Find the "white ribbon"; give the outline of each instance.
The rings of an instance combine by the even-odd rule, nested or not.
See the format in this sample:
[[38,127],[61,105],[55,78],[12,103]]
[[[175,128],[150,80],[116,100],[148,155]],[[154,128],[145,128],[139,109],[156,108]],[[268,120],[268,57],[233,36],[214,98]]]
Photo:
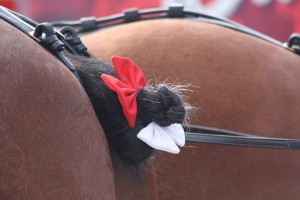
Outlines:
[[140,131],[137,136],[140,139],[150,146],[156,149],[164,151],[175,154],[178,154],[181,150],[177,147],[179,146],[181,147],[185,145],[185,134],[183,129],[181,125],[179,124],[170,124],[172,125],[166,127],[162,127],[155,123],[156,122],[151,122],[151,123]]

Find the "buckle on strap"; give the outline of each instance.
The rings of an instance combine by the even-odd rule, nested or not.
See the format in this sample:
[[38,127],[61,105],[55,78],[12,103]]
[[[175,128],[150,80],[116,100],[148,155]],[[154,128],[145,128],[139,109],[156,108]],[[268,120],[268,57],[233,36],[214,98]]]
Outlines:
[[300,55],[300,34],[296,33],[294,33],[290,36],[287,46],[288,44],[288,48],[289,48],[295,52],[296,54]]
[[81,37],[78,37],[76,30],[73,28],[68,26],[66,27],[62,27],[64,28],[60,29],[59,33],[63,35],[65,39],[64,39],[66,47],[69,51],[76,55],[82,55],[80,56],[90,57],[90,55],[88,53],[87,48],[82,42],[80,38]]
[[137,9],[130,9],[132,10],[128,10],[124,11],[124,22],[127,23],[138,21],[140,19],[139,12]]
[[168,16],[171,18],[183,18],[184,16],[184,14],[183,10],[185,8],[181,5],[173,5],[175,6],[170,6],[168,12]]
[[97,28],[97,24],[96,19],[95,17],[82,17],[81,19],[80,17],[81,25],[82,27],[81,32],[88,32],[94,30],[98,29]]
[[[65,48],[65,44],[57,37],[57,33],[54,29],[51,24],[47,23],[40,23],[36,28],[33,34],[33,36],[39,39],[40,40],[40,44],[61,60],[67,67],[77,78],[81,83],[81,80],[77,71],[73,64],[67,59],[63,53],[63,51]],[[58,34],[59,37],[63,37],[64,39],[64,35]]]

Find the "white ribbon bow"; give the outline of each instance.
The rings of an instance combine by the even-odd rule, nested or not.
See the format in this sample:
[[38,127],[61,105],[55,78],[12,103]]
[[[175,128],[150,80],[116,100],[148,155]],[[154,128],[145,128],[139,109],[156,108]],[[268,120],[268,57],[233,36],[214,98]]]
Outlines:
[[183,129],[181,125],[176,123],[166,127],[162,127],[157,124],[158,123],[152,122],[151,123],[140,131],[137,136],[140,139],[150,146],[156,149],[164,151],[175,154],[178,154],[181,150],[177,147],[179,146],[181,147],[185,145],[185,134]]

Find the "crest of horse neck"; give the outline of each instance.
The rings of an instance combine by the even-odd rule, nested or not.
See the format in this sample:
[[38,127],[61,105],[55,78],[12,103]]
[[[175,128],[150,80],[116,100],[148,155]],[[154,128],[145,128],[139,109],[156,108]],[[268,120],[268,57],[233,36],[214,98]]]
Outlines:
[[0,108],[0,131],[1,135],[0,146],[0,199],[111,199],[115,199],[112,165],[105,136],[89,100],[81,86],[65,66],[31,39],[4,22],[0,20],[0,45],[2,50],[0,62],[1,69],[0,76],[0,89],[1,93]]

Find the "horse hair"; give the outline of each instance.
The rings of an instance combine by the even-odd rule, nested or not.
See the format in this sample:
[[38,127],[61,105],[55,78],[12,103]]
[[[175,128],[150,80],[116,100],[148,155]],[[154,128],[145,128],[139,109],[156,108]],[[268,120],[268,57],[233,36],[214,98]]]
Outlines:
[[153,121],[162,126],[167,126],[173,123],[182,123],[186,117],[186,105],[177,91],[173,88],[165,84],[159,84],[155,86],[146,86],[138,92],[137,99],[138,111],[135,126],[131,129],[123,113],[121,105],[115,92],[111,91],[104,83],[100,77],[103,73],[117,77],[117,76],[111,64],[94,59],[77,56],[70,56],[70,58],[75,65],[81,78],[83,86],[92,103],[97,116],[103,128],[108,139],[109,144],[113,147],[121,158],[131,165],[137,165],[148,159],[155,150],[141,140],[137,138],[137,134],[152,121]]

